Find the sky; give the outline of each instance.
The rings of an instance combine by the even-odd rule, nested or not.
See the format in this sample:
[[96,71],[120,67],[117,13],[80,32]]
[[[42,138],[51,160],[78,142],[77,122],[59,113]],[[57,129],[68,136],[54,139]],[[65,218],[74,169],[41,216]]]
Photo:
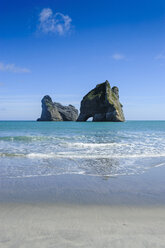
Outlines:
[[65,105],[72,104],[79,109],[81,101],[84,95],[98,84],[108,80],[112,86],[119,86],[120,100],[123,105],[124,114],[127,120],[165,120],[165,0],[159,0],[46,0],[30,0],[26,1],[18,0],[0,0],[0,120],[36,120],[41,115],[41,100],[44,95],[50,95],[53,101],[59,102]]

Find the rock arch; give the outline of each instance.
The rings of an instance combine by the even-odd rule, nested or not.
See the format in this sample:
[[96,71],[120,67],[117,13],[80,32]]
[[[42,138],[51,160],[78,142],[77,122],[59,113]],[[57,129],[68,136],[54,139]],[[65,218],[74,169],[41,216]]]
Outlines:
[[87,95],[84,96],[81,102],[80,113],[78,118],[77,121],[87,121],[88,118],[93,117],[93,121],[108,121],[121,122],[125,120],[122,108],[122,104],[119,101],[119,89],[115,86],[111,89],[109,82],[106,80],[104,83],[96,85],[96,87],[90,91]]

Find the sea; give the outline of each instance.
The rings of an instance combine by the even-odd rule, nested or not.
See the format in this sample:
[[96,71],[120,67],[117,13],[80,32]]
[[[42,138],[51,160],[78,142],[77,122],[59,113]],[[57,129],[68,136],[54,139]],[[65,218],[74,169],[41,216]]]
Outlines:
[[118,177],[128,175],[142,174],[155,167],[165,166],[165,121],[127,121],[122,123],[106,122],[47,122],[25,121],[0,121],[0,178],[20,178],[46,176],[69,174],[85,175],[99,177]]

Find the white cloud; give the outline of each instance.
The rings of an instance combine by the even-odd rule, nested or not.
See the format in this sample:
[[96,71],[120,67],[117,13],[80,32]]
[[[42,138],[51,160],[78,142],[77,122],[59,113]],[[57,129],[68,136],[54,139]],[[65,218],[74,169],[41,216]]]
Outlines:
[[38,29],[42,32],[46,34],[51,33],[62,35],[63,35],[68,32],[71,28],[71,24],[72,20],[68,15],[65,15],[61,13],[57,12],[58,13],[53,13],[52,9],[48,8],[43,8],[39,15],[39,24]]
[[159,54],[154,58],[157,60],[165,59],[165,54],[161,53],[163,54]]
[[52,17],[53,13],[51,9],[49,8],[44,8],[41,12],[39,18],[40,22],[44,22],[45,21],[51,17]]
[[0,63],[0,71],[6,71],[16,73],[28,73],[31,71],[27,68],[19,67],[14,64],[5,64],[1,62]]
[[118,61],[119,60],[124,60],[125,58],[125,56],[124,55],[119,53],[116,53],[112,55],[112,57],[113,59]]

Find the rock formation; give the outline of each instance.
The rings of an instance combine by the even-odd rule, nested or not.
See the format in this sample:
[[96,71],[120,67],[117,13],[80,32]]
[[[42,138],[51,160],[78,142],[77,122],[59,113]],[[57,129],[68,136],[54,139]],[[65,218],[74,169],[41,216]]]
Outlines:
[[121,103],[119,101],[119,89],[115,86],[111,88],[109,83],[107,80],[103,83],[99,84],[92,90],[86,95],[84,96],[82,102],[81,100],[80,114],[77,120],[78,121],[86,121],[88,118],[93,117],[93,121],[104,121],[121,122],[125,120],[122,108],[123,107]]
[[42,110],[41,117],[36,121],[76,121],[78,116],[78,110],[73,106],[72,105],[64,106],[59,103],[55,102],[53,102],[50,96],[46,95],[47,96],[44,96],[41,102],[42,102]]

